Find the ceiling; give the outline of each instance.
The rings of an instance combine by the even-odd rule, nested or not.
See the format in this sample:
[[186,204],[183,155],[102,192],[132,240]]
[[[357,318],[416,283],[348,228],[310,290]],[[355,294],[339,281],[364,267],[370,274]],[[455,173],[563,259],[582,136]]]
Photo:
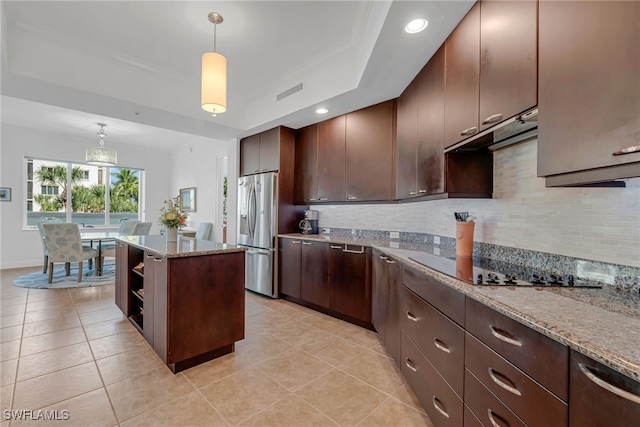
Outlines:
[[[106,122],[109,137],[130,144],[166,147],[194,135],[225,140],[248,135],[279,125],[297,128],[398,96],[442,43],[475,1],[155,1],[2,1],[2,123],[85,138],[98,131],[97,122]],[[225,21],[217,27],[217,51],[228,58],[228,111],[215,117],[200,109],[200,63],[202,54],[213,50],[213,26],[206,17],[212,11],[220,13]],[[429,27],[420,34],[408,35],[403,30],[404,24],[417,16],[429,19]],[[276,96],[300,83],[303,89],[278,101]],[[314,112],[319,105],[329,109],[328,115],[320,116]]]

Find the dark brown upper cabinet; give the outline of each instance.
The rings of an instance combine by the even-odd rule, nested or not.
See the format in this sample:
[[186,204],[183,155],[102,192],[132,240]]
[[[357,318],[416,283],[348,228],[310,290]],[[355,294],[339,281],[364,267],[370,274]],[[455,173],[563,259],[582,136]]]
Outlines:
[[510,1],[484,0],[475,4],[445,42],[446,51],[445,144],[449,147],[537,105],[537,1]]
[[400,200],[426,196],[447,197],[492,197],[492,154],[487,151],[476,151],[460,153],[444,153],[445,88],[445,48],[441,47],[433,56],[413,81],[398,99],[396,155],[396,193],[395,198]]
[[318,155],[318,125],[314,124],[297,130],[296,135],[295,160],[295,201],[299,204],[312,203],[317,202],[318,198],[317,193],[318,187],[317,183],[318,173],[317,165]]
[[393,164],[395,129],[395,99],[346,114],[346,201],[380,201],[391,200],[393,196],[394,169]]
[[445,101],[445,139],[447,147],[478,133],[479,99],[480,45],[480,4],[476,3],[450,35],[445,42],[446,56]]
[[346,116],[343,115],[320,123],[318,125],[318,162],[317,193],[318,201],[322,202],[331,201],[345,201],[345,180],[346,130]]
[[539,5],[539,83],[538,176],[546,177],[547,186],[581,185],[640,176],[640,1],[553,2],[541,1]]
[[241,176],[271,171],[278,171],[280,162],[280,136],[281,128],[277,127],[252,136],[241,139],[240,144],[240,160]]

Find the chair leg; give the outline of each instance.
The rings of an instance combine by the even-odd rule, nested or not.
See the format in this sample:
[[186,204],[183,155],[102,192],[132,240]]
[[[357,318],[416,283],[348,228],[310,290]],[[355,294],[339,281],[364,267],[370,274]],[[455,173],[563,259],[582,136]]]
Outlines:
[[66,263],[65,264],[65,270],[66,276],[69,276],[70,274],[70,263],[68,262]]
[[93,258],[92,258],[88,260],[88,268],[91,269],[92,269],[93,263]]
[[97,257],[95,258],[96,270],[96,276],[102,276],[102,274],[104,263],[104,257]]
[[82,266],[83,262],[81,261],[79,262],[78,263],[78,283],[82,281]]
[[44,275],[47,271],[48,261],[48,256],[46,255],[44,255],[43,272]]
[[48,283],[52,283],[53,270],[54,266],[53,267],[53,262],[50,262],[48,266],[49,272],[48,279]]

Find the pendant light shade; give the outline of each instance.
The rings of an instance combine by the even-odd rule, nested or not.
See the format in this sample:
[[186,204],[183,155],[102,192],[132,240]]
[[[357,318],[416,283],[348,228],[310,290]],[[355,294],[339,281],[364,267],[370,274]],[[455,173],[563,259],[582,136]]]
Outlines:
[[85,161],[87,164],[99,166],[113,166],[117,165],[117,151],[104,146],[104,139],[106,135],[103,128],[107,125],[99,122],[98,124],[101,128],[97,134],[99,137],[99,146],[95,147],[87,147],[85,153]]
[[224,56],[216,52],[216,33],[217,25],[223,22],[222,16],[215,12],[211,12],[208,16],[209,21],[214,24],[214,52],[205,53],[202,57],[202,65],[201,104],[202,108],[215,116],[219,113],[224,113],[227,109],[227,61]]
[[202,55],[202,84],[201,105],[204,110],[213,114],[222,113],[226,112],[227,84],[227,61],[224,56],[215,52],[209,52]]

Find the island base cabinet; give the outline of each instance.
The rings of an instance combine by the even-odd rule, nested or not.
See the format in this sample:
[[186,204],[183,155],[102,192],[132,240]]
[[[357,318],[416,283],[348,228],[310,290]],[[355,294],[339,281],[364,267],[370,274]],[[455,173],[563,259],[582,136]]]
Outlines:
[[640,422],[640,383],[589,358],[572,350],[570,364],[570,382],[569,427],[607,427],[611,426],[622,427],[638,426]]
[[401,371],[431,420],[436,427],[446,427],[463,426],[464,410],[463,402],[450,387],[447,383],[407,336],[402,332],[402,350]]

